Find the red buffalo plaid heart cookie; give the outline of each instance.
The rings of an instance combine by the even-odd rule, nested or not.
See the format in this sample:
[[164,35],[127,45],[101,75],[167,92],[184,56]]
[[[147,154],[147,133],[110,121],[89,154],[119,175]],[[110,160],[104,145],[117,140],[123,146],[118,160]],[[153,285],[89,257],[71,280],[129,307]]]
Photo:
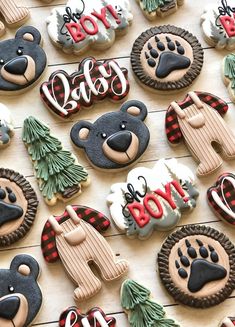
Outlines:
[[115,327],[116,323],[116,319],[115,318],[106,316],[102,309],[98,308],[100,307],[95,307],[89,310],[86,314],[82,314],[80,310],[76,307],[74,306],[68,308],[63,312],[62,313],[59,320],[59,326],[62,327],[111,327]]
[[207,194],[209,204],[219,217],[235,227],[235,175],[231,173],[224,173],[219,177],[214,185],[208,189]]
[[235,326],[235,317],[227,317],[223,319],[219,325],[219,327],[231,327]]

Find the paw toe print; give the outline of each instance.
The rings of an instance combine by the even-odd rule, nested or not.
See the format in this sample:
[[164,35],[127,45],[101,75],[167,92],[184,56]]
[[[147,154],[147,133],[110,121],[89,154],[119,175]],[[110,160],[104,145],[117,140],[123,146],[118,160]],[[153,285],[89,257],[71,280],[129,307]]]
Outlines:
[[17,202],[17,198],[15,194],[12,190],[11,188],[7,187],[5,189],[0,187],[0,227],[4,224],[13,220],[20,218],[23,214],[23,210],[20,206],[15,204]]
[[175,265],[179,275],[183,279],[187,279],[188,283],[187,286],[190,292],[194,293],[199,291],[209,282],[222,279],[226,277],[227,273],[225,268],[218,264],[219,260],[219,256],[215,250],[211,245],[208,245],[208,249],[201,240],[197,239],[196,242],[199,248],[197,254],[196,250],[187,239],[185,242],[187,249],[187,255],[184,255],[181,249],[179,247],[178,252],[179,260],[175,260]]
[[145,57],[149,66],[153,68],[156,67],[155,74],[157,78],[164,78],[168,76],[172,72],[176,70],[184,69],[189,67],[191,63],[190,59],[184,56],[185,50],[178,40],[173,41],[166,35],[166,45],[155,35],[156,48],[153,47],[149,41],[147,46],[149,50],[145,52]]

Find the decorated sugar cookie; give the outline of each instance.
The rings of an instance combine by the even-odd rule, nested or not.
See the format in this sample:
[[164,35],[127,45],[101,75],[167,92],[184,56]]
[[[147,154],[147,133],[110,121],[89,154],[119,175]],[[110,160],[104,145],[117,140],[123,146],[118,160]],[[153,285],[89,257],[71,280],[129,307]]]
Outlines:
[[40,191],[41,191],[45,201],[49,205],[55,205],[58,199],[65,202],[80,194],[83,186],[87,186],[89,184],[88,173],[77,161],[76,157],[71,152],[64,150],[59,140],[51,135],[49,127],[45,125],[35,118],[31,116],[24,120],[22,139],[27,149],[32,161],[35,170],[35,174],[38,182]]
[[219,325],[219,327],[234,327],[235,325],[235,317],[227,317],[223,319]]
[[213,306],[220,303],[230,296],[235,287],[235,250],[234,246],[230,241],[227,236],[212,228],[202,225],[190,225],[182,228],[171,234],[165,241],[162,246],[161,250],[158,255],[158,267],[161,279],[168,292],[173,296],[175,300],[183,303],[183,304],[197,308],[205,308]]
[[94,5],[94,1],[77,0],[68,0],[66,6],[58,7],[53,9],[50,16],[47,19],[47,28],[49,36],[54,44],[62,49],[64,52],[69,53],[81,54],[91,47],[102,51],[112,45],[115,40],[116,34],[122,34],[126,32],[133,18],[130,9],[129,0],[96,0]]
[[81,313],[81,312],[78,308],[74,306],[75,307],[70,307],[65,310],[61,315],[59,321],[59,326],[62,327],[73,327],[71,326],[80,327],[115,327],[116,325],[116,320],[114,317],[108,316],[104,313],[102,309],[98,307],[95,307],[91,309],[85,314]]
[[222,75],[223,81],[227,88],[230,98],[234,103],[235,101],[235,54],[233,53],[232,53],[228,55],[223,59],[222,68]]
[[119,111],[104,114],[93,123],[81,120],[72,127],[70,135],[73,143],[78,147],[84,149],[91,164],[97,168],[112,172],[115,170],[120,170],[125,168],[137,161],[145,151],[149,142],[149,131],[144,122],[147,115],[147,108],[141,101],[131,100],[122,105]]
[[133,280],[128,279],[123,282],[121,289],[121,304],[128,316],[128,319],[131,327],[150,327],[154,326],[175,327],[179,327],[179,325],[174,322],[174,320],[166,318],[164,308],[153,300],[151,297],[150,291],[146,288]]
[[214,148],[214,142],[218,143],[223,150],[224,154],[227,159],[235,159],[235,137],[232,131],[222,118],[228,110],[228,104],[218,97],[208,93],[202,92],[189,92],[183,101],[178,103],[172,102],[167,111],[165,121],[166,134],[169,142],[173,145],[177,145],[184,139],[191,153],[199,163],[197,170],[197,176],[204,176],[214,172],[216,170],[221,166],[223,162],[221,157]]
[[[0,12],[4,19],[7,25],[12,28],[23,25],[26,22],[30,15],[28,8],[21,6],[19,6],[15,3],[18,1],[10,0],[0,0]],[[0,20],[0,36],[4,34],[5,32],[5,28],[4,24]]]
[[22,26],[16,33],[15,38],[4,40],[0,42],[0,93],[5,94],[15,94],[26,91],[30,87],[32,87],[41,76],[45,69],[47,60],[45,52],[40,45],[41,43],[41,34],[37,29],[31,26]]
[[14,134],[14,129],[12,119],[10,112],[6,106],[0,103],[0,148],[3,148],[9,145]]
[[201,18],[201,25],[205,40],[208,44],[215,47],[220,50],[225,48],[229,50],[235,49],[235,6],[233,0],[215,0],[213,4],[207,6]]
[[89,265],[94,262],[98,267],[102,277],[106,281],[111,281],[119,278],[128,271],[128,263],[124,260],[116,260],[113,252],[106,240],[99,232],[104,231],[109,227],[110,223],[108,219],[102,214],[93,209],[82,206],[67,206],[65,212],[60,216],[55,217],[51,216],[46,223],[42,232],[41,245],[44,258],[48,262],[55,262],[60,258],[68,274],[77,286],[74,292],[75,301],[83,301],[95,295],[100,290],[102,285],[100,280],[95,276]]
[[145,16],[150,20],[154,20],[157,16],[164,17],[169,15],[177,11],[178,7],[184,4],[184,0],[137,0]]
[[81,110],[82,107],[86,108],[90,107],[95,103],[103,100],[107,98],[113,101],[119,101],[125,98],[129,91],[128,71],[124,68],[121,68],[115,60],[103,60],[103,61],[88,57],[81,62],[78,67],[78,71],[70,75],[62,70],[57,70],[50,76],[49,81],[42,84],[40,90],[41,97],[45,105],[52,111],[63,118],[68,118],[73,114]]
[[25,236],[30,229],[33,224],[37,211],[38,202],[36,194],[28,181],[23,176],[16,172],[12,170],[8,169],[0,168],[0,246],[8,246]]
[[141,239],[146,239],[152,234],[153,230],[166,231],[174,228],[178,223],[181,217],[181,213],[185,211],[194,209],[196,205],[196,200],[199,194],[196,188],[193,173],[185,165],[178,163],[176,159],[160,159],[152,169],[141,167],[135,168],[128,173],[126,182],[122,183],[118,183],[111,186],[111,193],[107,198],[111,215],[115,223],[119,229],[126,232],[127,236],[132,237],[137,236]]
[[215,184],[208,189],[207,194],[208,202],[210,206],[215,212],[219,218],[221,218],[226,222],[235,227],[235,175],[231,173],[223,173],[217,180]]
[[144,32],[135,40],[131,53],[131,65],[136,78],[143,86],[150,90],[163,93],[175,92],[190,86],[198,75],[199,75],[203,64],[203,50],[197,38],[190,33],[183,29],[172,25],[165,25],[150,28]]
[[9,269],[0,269],[0,295],[1,293],[0,302],[0,327],[8,327],[12,326],[17,327],[26,327],[30,326],[40,309],[42,302],[42,294],[37,281],[40,270],[38,263],[34,258],[26,254],[22,254],[15,256],[11,262]]

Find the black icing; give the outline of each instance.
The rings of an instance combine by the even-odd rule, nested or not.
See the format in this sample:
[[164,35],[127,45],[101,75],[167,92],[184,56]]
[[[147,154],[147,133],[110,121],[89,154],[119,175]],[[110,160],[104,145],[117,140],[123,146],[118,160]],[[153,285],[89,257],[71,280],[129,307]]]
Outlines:
[[132,134],[128,131],[123,131],[113,134],[107,141],[107,143],[111,149],[112,149],[119,152],[126,152],[129,147],[131,143],[132,139]]
[[[226,277],[227,273],[226,269],[217,263],[219,260],[218,254],[212,246],[208,245],[208,250],[206,247],[198,238],[196,241],[199,247],[198,251],[201,258],[197,258],[197,253],[195,248],[193,248],[188,240],[184,241],[187,247],[187,251],[189,258],[185,256],[180,248],[178,250],[178,255],[180,260],[181,266],[177,260],[175,261],[175,265],[181,278],[186,279],[189,275],[188,283],[187,287],[190,292],[195,293],[199,291],[208,283],[212,281],[220,280]],[[209,256],[212,262],[208,261]],[[208,255],[210,251],[210,256]],[[192,259],[191,261],[188,259]]]
[[[149,42],[147,46],[149,51],[150,52],[145,52],[145,55],[148,65],[153,68],[156,67],[155,74],[157,78],[164,78],[168,76],[172,71],[184,69],[189,67],[192,61],[184,55],[185,51],[182,45],[176,40],[174,43],[167,35],[166,39],[167,43],[167,47],[165,47],[164,43],[160,41],[158,37],[155,37],[156,44],[156,48],[153,48]],[[156,59],[159,57],[158,64]]]
[[11,74],[18,75],[24,75],[24,74],[26,70],[28,65],[28,61],[27,57],[21,56],[22,57],[15,58],[8,62],[5,66],[5,70]]
[[[17,199],[15,195],[9,187],[6,187],[6,191],[2,188],[0,188],[0,227],[4,224],[11,221],[19,218],[22,217],[23,213],[23,209],[19,206],[13,203],[17,201]],[[5,200],[8,195],[8,198],[11,203],[9,203],[5,202]],[[6,192],[7,190],[7,194]]]
[[4,300],[0,301],[0,318],[3,318],[8,320],[12,320],[16,315],[19,309],[20,305],[20,300],[18,296],[11,296],[11,297],[3,299]]

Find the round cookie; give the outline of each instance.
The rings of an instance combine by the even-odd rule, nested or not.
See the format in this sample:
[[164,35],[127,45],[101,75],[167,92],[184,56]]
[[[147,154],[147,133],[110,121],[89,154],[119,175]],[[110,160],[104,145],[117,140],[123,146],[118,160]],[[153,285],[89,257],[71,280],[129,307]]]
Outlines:
[[0,269],[0,325],[2,327],[7,327],[11,326],[18,327],[30,327],[32,322],[40,310],[42,302],[42,294],[37,281],[40,271],[39,263],[31,256],[26,254],[21,254],[14,257],[10,265],[10,269]]
[[12,117],[7,107],[4,105],[0,103],[0,148],[3,148],[7,146],[11,143],[11,138],[13,137],[14,133],[14,129],[12,119]]
[[167,92],[167,93],[181,90],[190,86],[198,75],[199,75],[203,64],[203,50],[199,42],[195,36],[183,29],[172,25],[165,25],[150,28],[141,34],[134,42],[131,54],[131,65],[136,78],[143,86],[150,90],[162,93]]
[[22,26],[16,33],[15,38],[4,40],[0,42],[0,93],[4,94],[17,94],[23,92],[27,89],[35,84],[41,76],[45,69],[47,60],[45,52],[40,45],[41,41],[41,34],[37,29],[31,26]]
[[148,112],[146,106],[141,101],[131,100],[122,105],[119,111],[107,113],[98,118],[93,124],[90,122],[81,120],[74,125],[71,130],[70,135],[72,142],[78,147],[84,149],[88,158],[93,166],[99,169],[111,172],[118,170],[124,169],[138,160],[143,154],[148,146],[150,135],[149,131],[144,122]]
[[234,27],[235,23],[235,19],[234,12],[235,14],[234,0],[215,0],[215,4],[207,6],[201,18],[201,25],[205,41],[211,46],[215,47],[219,50],[224,49],[231,50],[235,49],[235,29]]
[[231,173],[224,173],[218,178],[215,184],[208,189],[207,194],[208,204],[220,219],[222,219],[226,222],[232,227],[235,227],[235,175]]
[[0,168],[0,246],[8,246],[15,242],[24,237],[31,227],[34,221],[36,214],[37,210],[38,202],[36,194],[30,184],[23,176],[16,172],[12,170],[8,169]]
[[130,86],[128,79],[128,70],[119,66],[115,60],[97,60],[91,57],[86,57],[78,66],[78,70],[70,75],[62,70],[57,70],[49,77],[49,81],[45,82],[41,85],[40,92],[41,97],[45,105],[54,113],[63,118],[68,118],[79,111],[83,108],[90,108],[95,103],[102,101],[107,98],[115,102],[123,100],[128,94]]
[[175,300],[192,307],[199,308],[207,308],[218,304],[226,299],[231,294],[235,287],[235,250],[234,246],[230,241],[227,236],[214,229],[207,226],[199,225],[189,225],[178,230],[169,236],[163,244],[158,256],[158,265],[160,276],[165,287]]
[[73,327],[71,326],[80,327],[98,327],[96,326],[105,327],[115,327],[116,325],[116,320],[114,317],[108,316],[104,313],[102,309],[98,307],[95,307],[91,309],[85,314],[82,313],[77,307],[73,306],[72,306],[63,311],[59,319],[59,327]]

